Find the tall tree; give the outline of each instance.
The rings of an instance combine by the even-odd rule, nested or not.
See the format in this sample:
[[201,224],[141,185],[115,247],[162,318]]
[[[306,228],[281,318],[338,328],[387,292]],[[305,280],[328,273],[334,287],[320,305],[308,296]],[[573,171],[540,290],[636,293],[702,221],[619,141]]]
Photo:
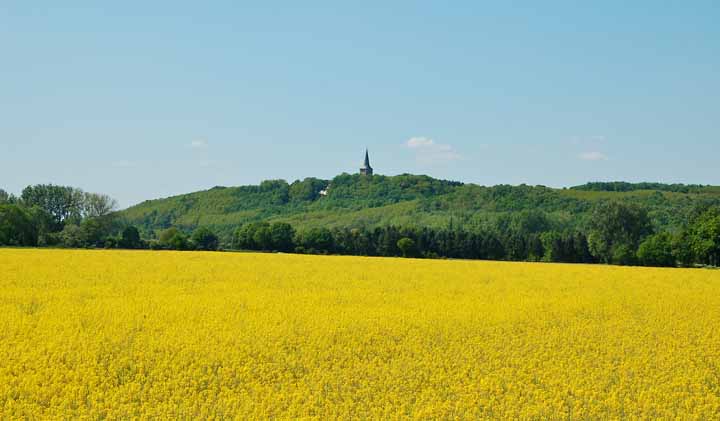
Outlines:
[[188,247],[188,239],[187,235],[175,227],[170,227],[159,234],[158,238],[160,246],[163,248],[178,250],[186,250]]
[[122,248],[133,249],[138,249],[142,248],[142,241],[139,232],[137,228],[133,226],[127,226],[122,232],[120,241],[118,245]]
[[252,238],[255,249],[268,251],[272,249],[272,237],[271,233],[270,224],[263,222],[255,225],[255,230]]
[[232,244],[232,248],[240,250],[251,250],[256,249],[255,243],[253,238],[256,228],[256,224],[251,223],[240,226],[236,229],[233,235]]
[[689,234],[688,238],[691,250],[697,263],[707,264],[715,266],[720,265],[720,207],[713,207],[703,213],[693,221],[689,228]]
[[652,233],[652,226],[646,210],[638,206],[615,201],[601,203],[596,206],[592,213],[588,227],[588,239],[590,250],[602,263],[629,264],[633,262],[638,247],[643,238]]
[[295,231],[291,225],[287,223],[277,222],[270,225],[270,235],[273,250],[288,252],[294,250],[294,244],[293,240],[295,233]]
[[290,199],[294,201],[312,201],[318,199],[322,190],[327,187],[328,183],[329,182],[315,178],[306,178],[301,181],[297,180],[290,185],[289,194]]
[[93,193],[84,193],[83,202],[83,212],[85,217],[96,217],[105,216],[114,211],[117,207],[117,201],[109,196],[108,195]]
[[673,239],[669,232],[663,232],[647,237],[640,245],[637,254],[639,261],[642,265],[649,266],[671,267],[676,265],[676,259],[673,252]]
[[0,205],[0,245],[21,246],[36,246],[38,234],[36,225],[33,222],[31,215],[18,205],[10,204]]
[[190,240],[195,249],[200,250],[204,250],[208,251],[217,250],[219,246],[219,240],[217,236],[213,231],[206,227],[198,227],[192,234]]
[[13,202],[12,198],[13,199],[11,195],[4,190],[0,188],[0,205],[5,204],[11,203]]
[[416,245],[413,239],[406,237],[404,237],[397,241],[397,246],[400,250],[404,258],[405,257],[411,257],[416,255]]
[[44,210],[53,216],[54,222],[57,229],[61,229],[62,225],[69,219],[71,219],[78,224],[83,215],[84,194],[81,190],[66,186],[49,185],[42,185],[28,186],[22,191],[21,198],[23,204],[28,207],[36,206]]
[[301,233],[296,236],[298,245],[310,252],[318,253],[330,253],[334,252],[335,241],[332,232],[326,228],[313,228],[309,230]]
[[82,230],[78,225],[74,224],[66,224],[62,230],[59,235],[61,241],[61,245],[65,247],[72,248],[80,248],[86,246],[86,240],[85,235]]

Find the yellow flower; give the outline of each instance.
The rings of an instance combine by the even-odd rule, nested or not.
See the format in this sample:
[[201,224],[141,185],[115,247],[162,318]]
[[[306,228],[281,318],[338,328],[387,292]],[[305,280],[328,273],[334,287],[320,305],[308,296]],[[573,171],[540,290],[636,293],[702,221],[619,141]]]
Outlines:
[[0,418],[80,419],[115,418],[288,419],[481,419],[486,418],[551,419],[714,419],[720,411],[720,329],[720,271],[544,264],[227,253],[0,249]]

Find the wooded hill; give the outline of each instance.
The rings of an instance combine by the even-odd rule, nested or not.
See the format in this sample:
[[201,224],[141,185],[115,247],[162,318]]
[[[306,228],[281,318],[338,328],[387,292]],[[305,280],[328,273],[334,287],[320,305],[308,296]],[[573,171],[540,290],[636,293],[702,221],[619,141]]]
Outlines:
[[504,185],[488,187],[436,179],[424,175],[372,176],[342,174],[330,180],[308,178],[289,183],[283,180],[267,180],[256,186],[222,187],[156,200],[147,201],[120,212],[120,216],[128,223],[139,227],[145,237],[152,238],[159,231],[173,226],[189,232],[199,226],[208,227],[217,233],[224,242],[230,242],[233,234],[238,227],[251,222],[288,222],[299,232],[315,228],[373,229],[377,227],[458,228],[469,232],[485,230],[511,222],[517,216],[524,220],[530,215],[541,215],[541,227],[530,227],[536,231],[554,230],[561,231],[582,229],[594,206],[605,201],[620,201],[634,204],[646,209],[654,228],[659,231],[678,231],[689,219],[694,211],[720,205],[720,187],[676,184],[608,182],[594,183],[563,189],[523,185],[516,186]]

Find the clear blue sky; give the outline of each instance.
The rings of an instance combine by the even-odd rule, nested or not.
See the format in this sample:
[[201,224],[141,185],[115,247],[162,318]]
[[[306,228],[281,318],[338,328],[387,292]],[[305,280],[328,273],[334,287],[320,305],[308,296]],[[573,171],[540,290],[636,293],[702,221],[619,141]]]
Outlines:
[[720,184],[720,3],[716,1],[555,1],[353,2],[191,2],[169,1],[75,2],[5,1],[0,6],[0,187],[17,194],[28,184],[53,182],[109,194],[126,206],[148,199],[224,185],[253,184],[269,178],[329,177],[358,169],[367,146],[377,172],[390,175],[407,172],[482,184],[520,183],[568,186],[594,180],[652,181]]

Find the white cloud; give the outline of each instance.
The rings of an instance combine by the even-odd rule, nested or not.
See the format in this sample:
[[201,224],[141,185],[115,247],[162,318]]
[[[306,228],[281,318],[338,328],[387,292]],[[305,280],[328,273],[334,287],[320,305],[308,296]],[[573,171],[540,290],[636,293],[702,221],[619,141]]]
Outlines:
[[192,148],[199,149],[208,147],[208,142],[206,139],[200,138],[191,141],[190,146]]
[[601,161],[606,160],[609,158],[604,154],[603,153],[596,151],[593,151],[589,152],[581,153],[579,156],[580,159],[588,161]]
[[432,139],[424,137],[411,137],[406,143],[406,145],[410,148],[416,148],[429,147],[433,145],[434,145],[434,141]]
[[405,142],[405,146],[415,151],[417,162],[422,165],[442,164],[461,159],[461,155],[450,145],[436,143],[433,139],[426,137],[413,137]]

